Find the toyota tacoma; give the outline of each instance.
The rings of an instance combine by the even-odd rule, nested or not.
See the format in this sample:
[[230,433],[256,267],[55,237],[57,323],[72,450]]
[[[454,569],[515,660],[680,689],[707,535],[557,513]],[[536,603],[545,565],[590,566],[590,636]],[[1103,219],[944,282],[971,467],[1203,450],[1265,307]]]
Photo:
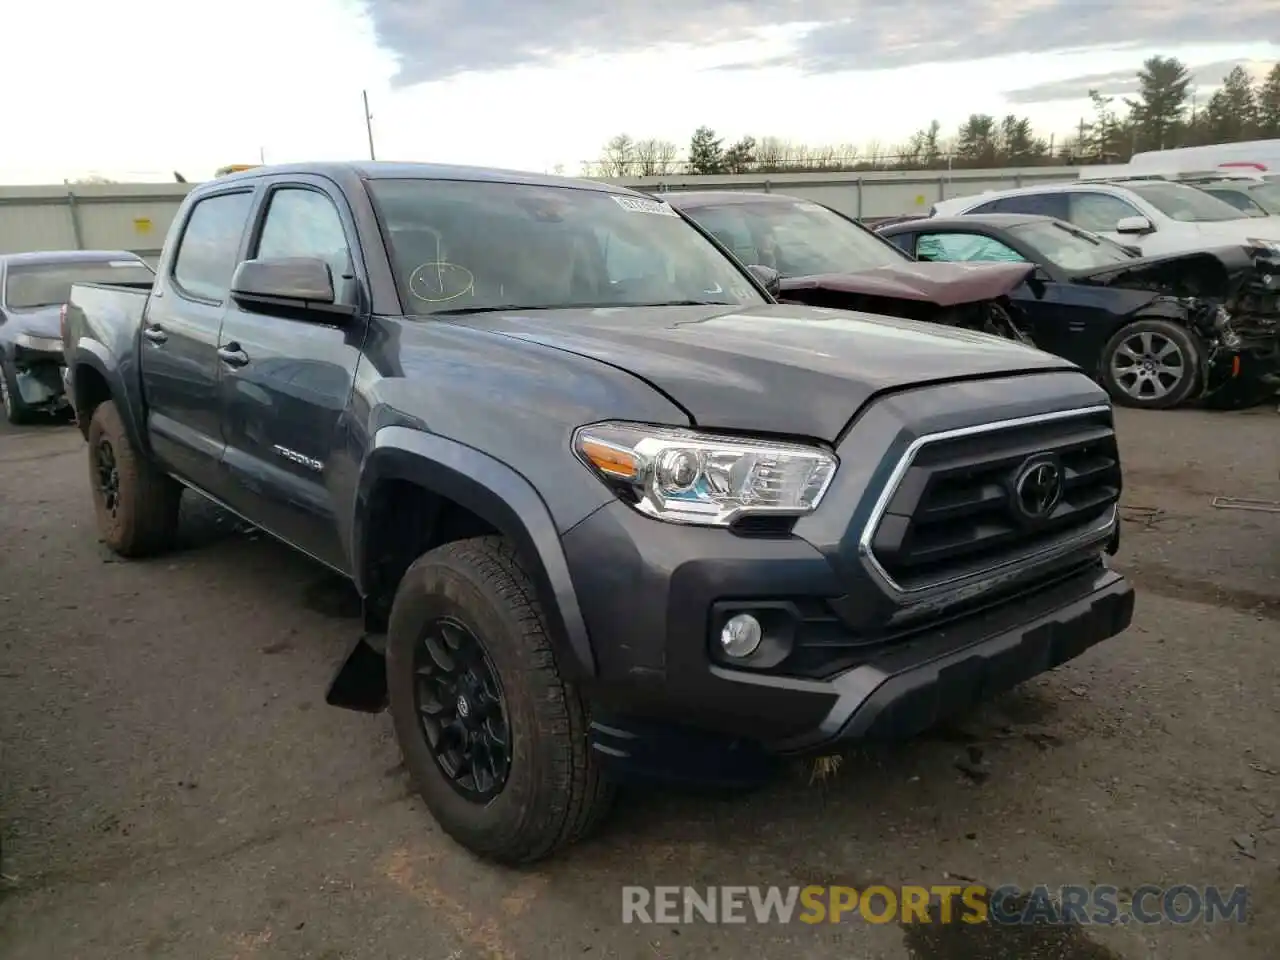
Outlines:
[[407,768],[433,816],[462,845],[502,863],[534,862],[586,833],[607,809],[614,783],[628,776],[748,783],[777,758],[831,752],[850,740],[909,737],[950,714],[1066,661],[1123,630],[1132,619],[1133,589],[1108,563],[1118,539],[1119,459],[1108,396],[1072,363],[1015,342],[927,323],[775,302],[755,276],[664,203],[606,184],[485,169],[373,163],[263,166],[193,187],[171,226],[150,292],[99,283],[73,286],[62,334],[100,534],[124,558],[160,553],[174,541],[181,490],[189,487],[355,582],[364,601],[366,627],[326,694],[335,705],[390,713]]

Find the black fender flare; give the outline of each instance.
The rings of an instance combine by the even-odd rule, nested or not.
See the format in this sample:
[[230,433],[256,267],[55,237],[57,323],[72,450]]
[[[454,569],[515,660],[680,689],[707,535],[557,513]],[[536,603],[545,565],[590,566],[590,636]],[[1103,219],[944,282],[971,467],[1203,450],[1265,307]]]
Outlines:
[[367,565],[367,532],[365,528],[372,492],[379,481],[389,479],[408,481],[432,493],[445,497],[483,518],[516,544],[545,603],[560,668],[571,679],[586,679],[596,675],[595,658],[556,525],[542,497],[523,476],[499,460],[458,442],[408,427],[391,425],[378,429],[371,448],[362,465],[357,493],[352,542],[354,576],[363,595]]
[[[77,398],[83,382],[78,375],[82,368],[90,368],[104,379],[111,399],[115,403],[127,435],[136,450],[149,453],[149,446],[146,442],[133,400],[127,387],[122,373],[114,359],[104,346],[96,341],[81,339],[68,361],[72,374],[73,396],[69,398],[72,402],[79,421],[81,410]],[[81,431],[87,436],[88,426],[87,422],[80,424]]]

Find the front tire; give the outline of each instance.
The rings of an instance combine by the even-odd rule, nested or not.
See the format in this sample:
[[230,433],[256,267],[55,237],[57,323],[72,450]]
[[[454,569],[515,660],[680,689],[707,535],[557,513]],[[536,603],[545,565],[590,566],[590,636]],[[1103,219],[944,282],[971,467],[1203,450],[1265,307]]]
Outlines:
[[1203,381],[1201,368],[1202,352],[1199,342],[1191,332],[1173,322],[1155,319],[1140,319],[1126,325],[1114,335],[1103,350],[1101,373],[1102,384],[1116,403],[1124,406],[1152,409],[1171,409],[1181,405],[1196,393]]
[[588,746],[586,708],[578,691],[560,676],[543,614],[530,581],[510,543],[493,536],[452,542],[421,556],[405,573],[394,599],[388,628],[386,658],[389,705],[402,753],[416,789],[445,832],[479,856],[509,865],[537,862],[585,835],[606,813],[613,793]]
[[172,546],[178,528],[181,486],[140,455],[130,440],[115,404],[106,400],[94,410],[88,429],[88,462],[98,528],[103,540],[112,551],[126,558],[138,558],[163,552]]

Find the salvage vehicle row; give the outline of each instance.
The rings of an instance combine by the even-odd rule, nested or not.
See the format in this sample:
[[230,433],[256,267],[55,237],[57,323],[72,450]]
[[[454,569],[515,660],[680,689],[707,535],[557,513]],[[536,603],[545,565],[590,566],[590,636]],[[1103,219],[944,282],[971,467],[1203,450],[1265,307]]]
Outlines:
[[1211,400],[1222,405],[1244,405],[1275,392],[1280,372],[1280,251],[1229,246],[1191,254],[1139,257],[1130,248],[1054,219],[1033,215],[975,215],[906,219],[870,231],[853,219],[813,201],[777,194],[712,191],[669,194],[669,202],[708,232],[742,263],[777,273],[776,294],[785,301],[907,317],[996,334],[1037,346],[1074,362],[1099,380],[1118,403],[1163,409],[1194,400]]

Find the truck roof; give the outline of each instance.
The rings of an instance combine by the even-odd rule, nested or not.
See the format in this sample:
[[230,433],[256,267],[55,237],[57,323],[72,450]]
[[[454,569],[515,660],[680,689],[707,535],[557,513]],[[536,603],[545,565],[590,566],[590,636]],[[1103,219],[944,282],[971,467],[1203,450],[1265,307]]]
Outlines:
[[41,264],[94,262],[108,260],[143,260],[136,253],[123,250],[53,250],[49,251],[34,251],[5,254],[0,254],[0,263],[17,264]]
[[209,182],[221,185],[230,181],[247,180],[283,174],[305,174],[325,176],[338,180],[354,177],[363,180],[388,179],[421,179],[507,183],[578,188],[610,193],[639,196],[643,195],[627,188],[599,181],[498,168],[411,162],[373,161],[351,161],[347,162],[314,162],[257,166]]

